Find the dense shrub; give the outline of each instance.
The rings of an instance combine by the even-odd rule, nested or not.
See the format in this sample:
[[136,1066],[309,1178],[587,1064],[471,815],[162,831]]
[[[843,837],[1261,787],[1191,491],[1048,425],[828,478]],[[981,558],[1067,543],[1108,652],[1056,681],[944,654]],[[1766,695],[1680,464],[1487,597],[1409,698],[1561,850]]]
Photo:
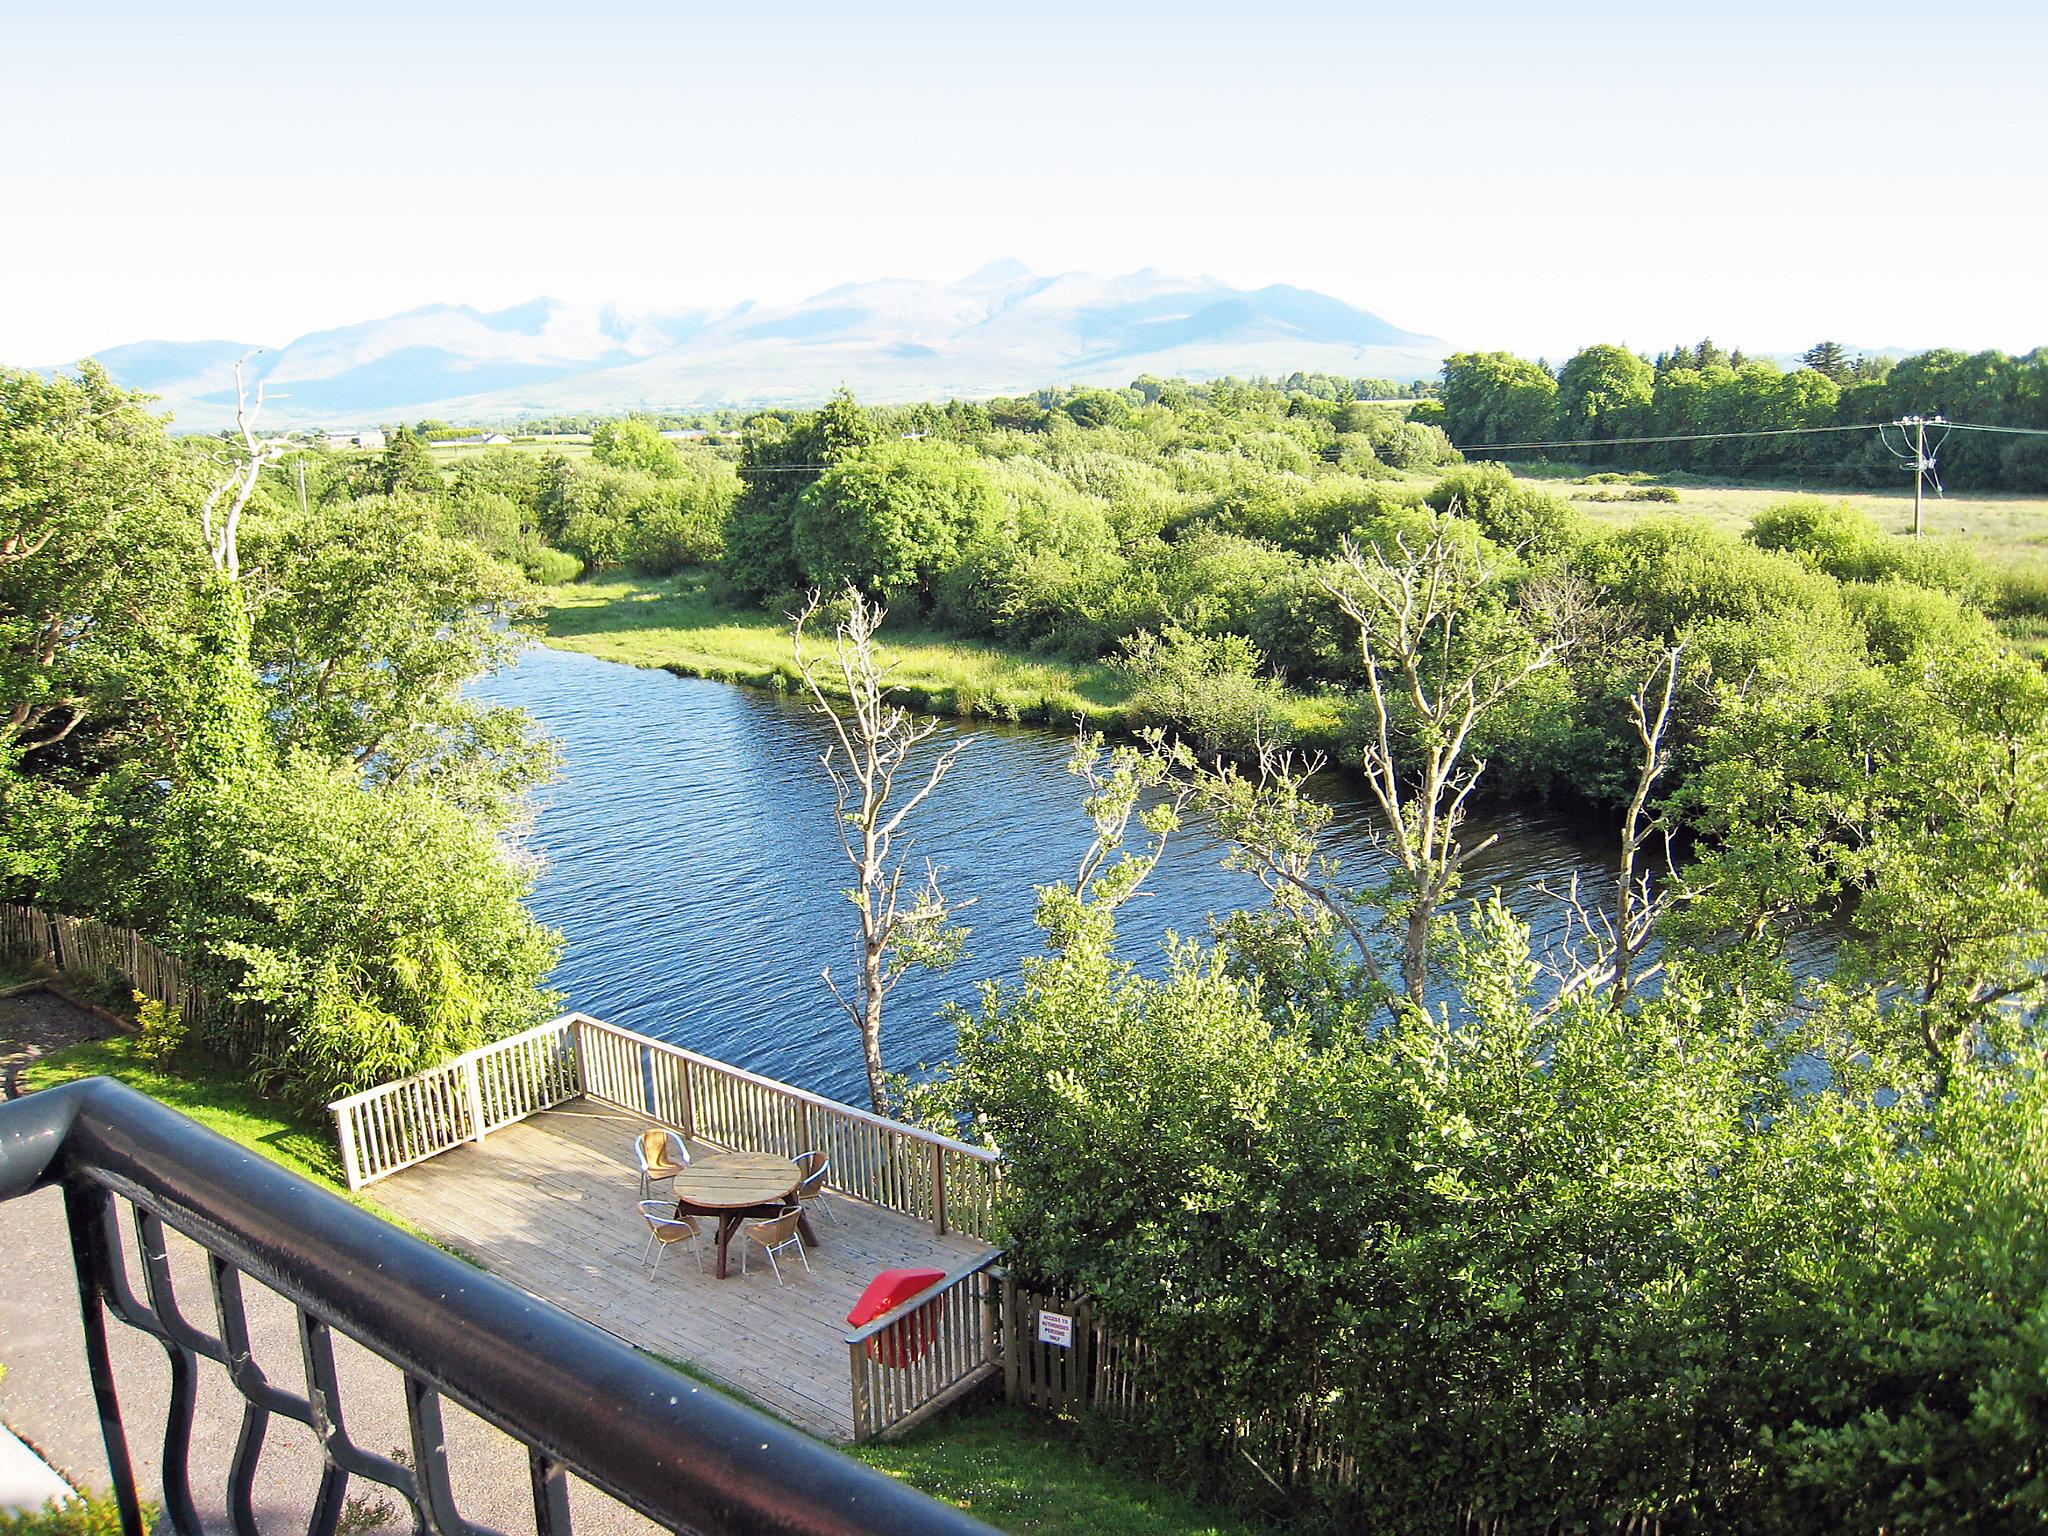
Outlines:
[[1262,744],[1285,745],[1289,735],[1281,690],[1271,678],[1262,675],[1263,659],[1250,641],[1231,633],[1203,637],[1169,624],[1160,634],[1141,631],[1124,645],[1122,661],[1140,682],[1130,706],[1141,719],[1163,721],[1204,755],[1220,752],[1250,755]]

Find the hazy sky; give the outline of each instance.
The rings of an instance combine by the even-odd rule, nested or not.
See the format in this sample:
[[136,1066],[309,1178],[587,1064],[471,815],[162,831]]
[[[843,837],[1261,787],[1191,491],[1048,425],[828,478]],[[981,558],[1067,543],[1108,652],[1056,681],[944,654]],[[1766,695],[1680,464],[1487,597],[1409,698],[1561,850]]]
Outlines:
[[266,342],[439,300],[497,307],[544,293],[652,308],[795,298],[849,279],[956,276],[1002,255],[1044,270],[1162,268],[1321,289],[1451,342],[1557,353],[1603,338],[1650,350],[1701,334],[1772,351],[1829,336],[1863,344],[2031,347],[2048,339],[2048,5],[2029,3],[1526,4],[1021,4],[529,5],[522,1],[304,6],[0,3],[0,361],[43,364],[142,337]]

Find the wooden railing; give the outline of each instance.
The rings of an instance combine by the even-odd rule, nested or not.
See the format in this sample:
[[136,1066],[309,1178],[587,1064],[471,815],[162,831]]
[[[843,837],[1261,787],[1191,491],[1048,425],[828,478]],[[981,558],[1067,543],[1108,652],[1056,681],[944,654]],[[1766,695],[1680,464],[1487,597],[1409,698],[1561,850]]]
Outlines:
[[687,1136],[728,1148],[793,1156],[805,1150],[823,1150],[829,1159],[828,1186],[850,1196],[930,1222],[937,1233],[956,1231],[983,1238],[990,1232],[1001,1159],[994,1152],[889,1119],[580,1014],[566,1016],[575,1029],[585,1095],[650,1115],[679,1128]]
[[191,980],[185,964],[134,931],[87,918],[50,914],[30,905],[0,903],[0,953],[15,958],[50,962],[59,973],[96,970],[116,972],[127,978],[134,991],[171,1007],[189,1027],[199,1024],[205,1006],[200,987]]
[[945,1406],[1003,1369],[1001,1332],[998,1327],[1001,1277],[1000,1252],[992,1250],[871,1322],[847,1333],[855,1441],[865,1441],[885,1432],[901,1430]]
[[564,1017],[465,1053],[425,1072],[331,1102],[347,1183],[351,1191],[466,1141],[481,1140],[487,1133],[581,1094],[575,1029]]
[[995,1153],[856,1108],[578,1013],[454,1058],[429,1071],[337,1100],[330,1105],[351,1190],[580,1094],[647,1115],[679,1128],[686,1137],[731,1149],[793,1156],[821,1149],[828,1157],[827,1185],[838,1192],[930,1222],[936,1232],[985,1236],[991,1228],[1000,1161]]

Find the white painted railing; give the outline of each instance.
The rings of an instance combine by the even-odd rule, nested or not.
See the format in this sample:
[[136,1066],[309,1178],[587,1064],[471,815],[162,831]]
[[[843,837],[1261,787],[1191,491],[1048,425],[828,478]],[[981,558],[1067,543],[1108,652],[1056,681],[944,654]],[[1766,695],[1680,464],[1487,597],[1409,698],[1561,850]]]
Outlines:
[[574,1028],[567,1016],[457,1056],[431,1070],[331,1102],[347,1185],[352,1191],[466,1141],[481,1140],[489,1132],[581,1094]]
[[731,1149],[793,1155],[806,1150],[824,1150],[829,1162],[827,1186],[851,1196],[928,1221],[940,1234],[953,1230],[984,1237],[991,1226],[1000,1159],[994,1152],[880,1116],[580,1014],[573,1014],[585,1095],[650,1115],[680,1129],[686,1137]]
[[869,1323],[847,1332],[855,1442],[909,1427],[1004,1369],[996,1326],[1001,1297],[1000,1250],[990,1250]]
[[810,1149],[826,1152],[830,1189],[930,1222],[936,1231],[987,1235],[1001,1163],[996,1153],[877,1115],[575,1012],[523,1033],[467,1053],[421,1074],[343,1098],[330,1105],[351,1190],[580,1094],[647,1115],[680,1129],[686,1138],[736,1150],[794,1155]]

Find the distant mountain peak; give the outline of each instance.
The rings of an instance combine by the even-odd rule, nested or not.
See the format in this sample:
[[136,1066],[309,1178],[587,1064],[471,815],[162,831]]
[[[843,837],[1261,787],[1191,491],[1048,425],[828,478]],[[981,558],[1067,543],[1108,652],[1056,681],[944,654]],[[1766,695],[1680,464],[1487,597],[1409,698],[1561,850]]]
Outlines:
[[1027,279],[1035,275],[1030,267],[1014,257],[1004,257],[991,261],[952,285],[961,288],[978,288],[995,287]]
[[[1440,368],[1444,347],[1335,297],[1282,283],[1251,290],[1151,267],[1121,274],[1041,273],[1005,256],[955,282],[891,279],[843,284],[793,303],[639,311],[539,297],[495,311],[442,303],[316,332],[266,352],[257,375],[288,388],[290,419],[277,424],[362,423],[428,414],[458,421],[497,421],[538,414],[809,405],[841,382],[871,402],[1011,395],[1052,384],[1124,384],[1144,373],[1202,378],[1311,370],[1355,377],[1424,378]],[[117,382],[152,389],[187,429],[208,430],[232,419],[231,343],[147,343],[100,354]]]

